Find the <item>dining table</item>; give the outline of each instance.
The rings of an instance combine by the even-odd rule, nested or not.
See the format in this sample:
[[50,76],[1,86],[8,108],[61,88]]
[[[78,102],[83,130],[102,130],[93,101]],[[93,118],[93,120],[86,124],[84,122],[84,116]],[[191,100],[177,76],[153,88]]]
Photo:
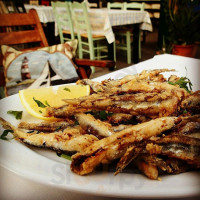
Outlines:
[[[134,64],[139,62],[139,55],[138,51],[139,47],[139,30],[153,31],[153,28],[149,14],[147,11],[131,10],[122,10],[102,8],[88,8],[89,16],[93,34],[100,34],[105,36],[107,40],[108,44],[109,51],[108,58],[110,60],[114,60],[113,53],[114,49],[112,43],[115,42],[115,36],[113,27],[117,26],[121,26],[132,25],[134,30],[133,35],[133,48],[132,55]],[[53,12],[52,6],[40,6],[25,4],[25,8],[27,12],[31,9],[36,9],[41,23],[55,22],[55,18]],[[56,22],[55,24],[55,35],[58,35],[58,31],[56,27]],[[60,8],[60,12],[64,12],[64,9]],[[64,29],[69,30],[69,27],[63,27]],[[75,12],[81,12],[79,9]]]
[[[162,175],[160,181],[156,180],[150,180],[140,174],[129,172],[120,173],[116,176],[111,172],[96,172],[86,176],[78,176],[70,171],[70,161],[60,158],[48,151],[27,146],[14,139],[6,141],[0,139],[0,179],[1,183],[0,192],[0,199],[5,200],[13,200],[17,199],[24,200],[41,200],[45,199],[52,200],[92,200],[131,199],[178,199],[197,200],[200,196],[200,171],[195,171],[187,172],[175,175]],[[101,81],[105,79],[119,79],[127,75],[136,74],[148,69],[161,69],[165,68],[172,69],[176,71],[167,72],[163,75],[167,78],[172,74],[184,77],[187,76],[191,81],[193,85],[193,91],[200,90],[200,60],[186,57],[167,54],[158,55],[148,60],[141,62],[94,79],[94,81]],[[23,109],[18,94],[0,100],[0,116],[16,126],[19,122],[11,116],[6,114],[8,109]],[[26,112],[22,120],[33,119]],[[0,134],[3,130],[0,125]]]

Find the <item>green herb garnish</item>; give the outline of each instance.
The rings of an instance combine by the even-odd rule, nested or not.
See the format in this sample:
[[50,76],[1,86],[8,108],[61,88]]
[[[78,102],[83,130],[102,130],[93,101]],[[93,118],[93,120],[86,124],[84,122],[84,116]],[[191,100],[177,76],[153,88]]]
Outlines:
[[104,121],[105,119],[106,121],[108,117],[114,114],[112,112],[102,111],[97,111],[95,112],[89,112],[90,114],[94,116],[94,117]]
[[7,111],[7,115],[8,114],[14,115],[17,120],[22,118],[22,115],[23,111],[14,111],[11,110]]
[[37,103],[38,107],[39,107],[43,108],[48,107],[41,102],[42,101],[37,100],[33,97],[33,100]]
[[184,109],[183,114],[186,114],[187,112],[187,110],[185,110]]
[[76,119],[74,122],[74,126],[79,125],[80,125],[78,121]]
[[59,131],[62,127],[63,126],[58,126],[55,131]]
[[49,103],[46,101],[45,100],[45,104],[50,107]]
[[34,131],[35,130],[31,130],[26,133],[33,133]]
[[64,90],[70,92],[72,91],[70,89],[65,87]]
[[[1,136],[0,135],[0,139],[5,140],[10,140],[6,137],[10,131],[11,134],[12,132],[13,134],[13,130],[4,130]],[[13,139],[13,138],[12,137],[12,139]]]
[[179,85],[179,87],[184,89],[189,93],[191,93],[192,89],[192,84],[190,80],[186,77],[181,77],[178,81],[174,82],[169,81],[168,83],[172,85]]
[[71,159],[72,161],[71,156],[67,155],[62,153],[56,152],[57,156],[64,158],[71,161]]

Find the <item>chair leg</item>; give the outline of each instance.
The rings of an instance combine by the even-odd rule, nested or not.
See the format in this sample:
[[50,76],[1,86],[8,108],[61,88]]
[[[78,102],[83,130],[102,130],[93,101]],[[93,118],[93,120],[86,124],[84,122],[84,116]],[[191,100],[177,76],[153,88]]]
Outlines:
[[[113,50],[114,60],[116,63],[116,42],[114,40],[113,45]],[[116,69],[116,66],[115,67]]]
[[138,51],[139,59],[141,59],[141,31],[139,31],[139,39],[138,43],[139,41],[138,47],[139,47],[138,49],[139,53]]
[[99,40],[97,43],[97,59],[100,60],[101,54],[101,50],[99,48],[100,44],[99,46]]
[[127,31],[126,33],[126,37],[127,51],[127,63],[130,64],[131,64],[131,35],[130,31]]
[[78,50],[79,54],[79,58],[82,59],[83,58],[83,54],[81,41],[79,41]]
[[[95,59],[95,55],[94,48],[93,49],[94,42],[89,42],[90,58],[92,60],[94,60]],[[92,66],[91,65],[92,73],[95,73],[95,68],[96,67]]]

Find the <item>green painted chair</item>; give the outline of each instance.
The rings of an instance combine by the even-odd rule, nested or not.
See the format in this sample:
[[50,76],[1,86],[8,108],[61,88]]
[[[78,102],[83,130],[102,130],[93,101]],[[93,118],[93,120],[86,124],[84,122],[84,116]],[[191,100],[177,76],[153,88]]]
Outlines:
[[[58,2],[51,2],[52,8],[53,6],[53,11],[57,25],[60,38],[60,42],[63,43],[70,40],[75,39],[75,35],[74,31],[72,18],[70,6],[71,2],[62,2],[56,1]],[[69,28],[66,30],[65,26]],[[65,11],[63,9],[64,7]],[[61,10],[62,7],[62,12]]]
[[[72,14],[74,21],[75,25],[75,29],[77,33],[78,40],[79,58],[83,58],[84,54],[84,53],[89,54],[90,59],[93,60],[100,60],[104,58],[108,57],[108,43],[104,35],[96,35],[92,34],[92,29],[91,27],[89,15],[87,5],[85,2],[80,3],[76,2],[72,2]],[[114,56],[114,60],[116,61],[115,43],[113,43],[114,47],[114,52],[113,50]],[[96,72],[93,66],[92,68],[92,72]],[[101,53],[104,52],[104,54]]]
[[[130,64],[131,62],[131,39],[133,35],[132,32],[133,31],[131,26],[130,30],[127,30],[125,34],[124,35],[126,38],[126,44],[124,50],[127,50],[127,63]],[[145,7],[145,3],[144,2],[142,3],[133,2],[131,3],[126,3],[125,1],[124,6],[124,10],[129,10],[127,9],[134,10],[139,10],[144,11]],[[139,48],[138,49],[139,59],[141,59],[141,30],[139,30],[139,39],[138,44]]]
[[107,8],[110,9],[124,9],[124,3],[116,2],[113,3],[109,2],[107,4]]
[[[120,31],[118,28],[118,30],[115,34],[117,42],[118,40],[119,42],[119,44],[116,44],[116,49],[118,49],[123,50],[127,52],[127,63],[130,64],[131,64],[131,59],[132,61],[131,54],[131,39],[133,36],[132,31],[133,33],[132,27],[129,27],[129,26],[125,28],[123,26]],[[139,10],[143,11],[145,6],[145,4],[144,3],[140,3],[134,2],[130,3],[124,2],[123,5],[122,9],[127,10],[129,9],[134,10]],[[139,39],[138,43],[139,49],[138,55],[139,53],[139,59],[141,59],[141,30],[139,33]]]

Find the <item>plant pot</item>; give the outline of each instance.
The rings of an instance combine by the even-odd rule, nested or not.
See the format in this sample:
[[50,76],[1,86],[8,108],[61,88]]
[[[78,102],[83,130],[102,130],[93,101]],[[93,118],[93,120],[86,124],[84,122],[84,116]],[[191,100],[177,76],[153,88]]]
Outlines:
[[177,55],[179,55],[189,57],[193,57],[193,55],[194,45],[174,45],[173,49],[172,50],[172,54]]

